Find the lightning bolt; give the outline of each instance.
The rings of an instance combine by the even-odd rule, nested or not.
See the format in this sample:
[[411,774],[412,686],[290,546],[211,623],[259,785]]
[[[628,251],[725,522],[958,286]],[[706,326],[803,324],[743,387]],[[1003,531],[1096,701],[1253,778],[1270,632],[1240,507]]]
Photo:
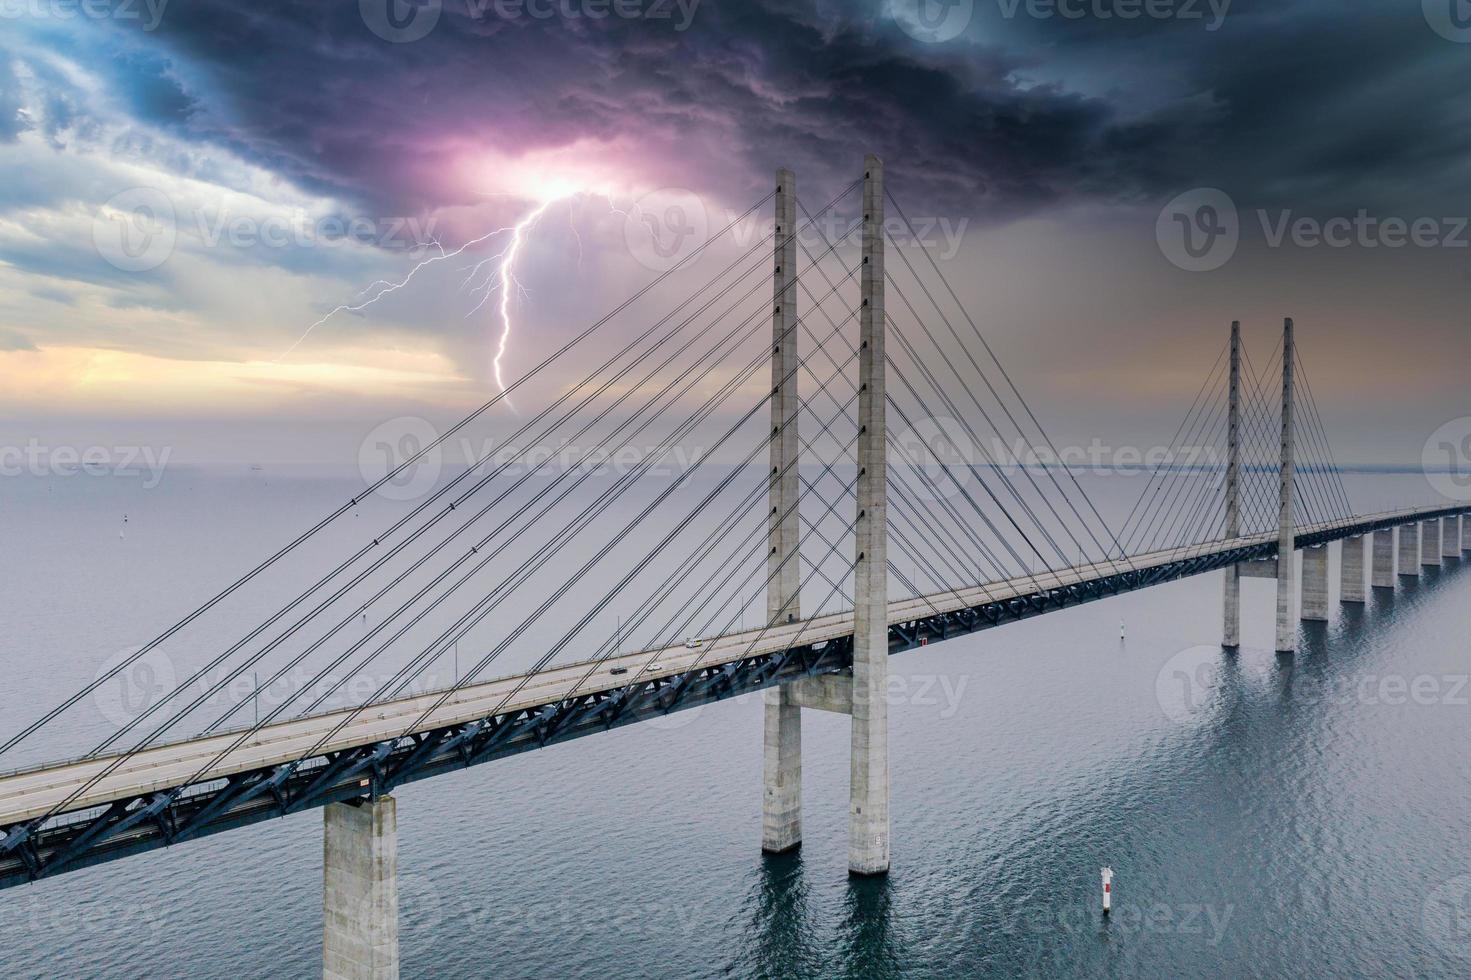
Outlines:
[[[405,288],[426,268],[455,259],[470,250],[500,236],[509,236],[506,245],[499,251],[470,265],[460,287],[480,297],[465,317],[474,316],[498,293],[497,312],[500,326],[492,363],[495,382],[503,395],[507,390],[503,372],[503,363],[514,329],[512,304],[516,299],[529,294],[517,277],[516,266],[529,236],[551,207],[562,201],[582,201],[593,198],[605,201],[611,213],[627,216],[630,212],[621,211],[607,195],[588,191],[573,191],[548,196],[512,225],[494,229],[467,241],[455,249],[448,250],[436,239],[418,243],[421,249],[435,253],[417,261],[398,281],[378,280],[361,290],[352,302],[335,306],[309,325],[297,339],[276,358],[277,364],[302,345],[315,330],[339,314],[364,312],[384,297]],[[582,259],[582,242],[569,209],[569,221],[578,245],[578,264]],[[506,405],[516,411],[507,397]]]
[[[547,198],[509,229],[510,241],[502,251],[475,264],[466,278],[467,285],[489,265],[492,270],[477,289],[481,292],[481,300],[466,314],[467,318],[480,310],[494,293],[499,292],[498,310],[501,328],[492,364],[493,371],[497,385],[502,393],[506,392],[502,364],[513,330],[511,307],[513,296],[525,295],[526,291],[516,276],[516,262],[530,232],[552,205],[573,195]],[[508,397],[507,405],[515,410]]]

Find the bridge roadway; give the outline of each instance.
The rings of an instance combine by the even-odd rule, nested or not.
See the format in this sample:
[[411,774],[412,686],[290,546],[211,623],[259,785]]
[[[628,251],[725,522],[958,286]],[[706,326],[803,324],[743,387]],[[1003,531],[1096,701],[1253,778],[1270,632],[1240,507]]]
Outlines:
[[[265,772],[303,758],[328,759],[393,742],[403,735],[450,731],[492,718],[533,717],[551,707],[644,685],[656,693],[695,670],[706,671],[770,657],[795,648],[819,649],[852,636],[852,612],[843,612],[762,630],[750,630],[709,640],[694,650],[683,645],[626,654],[599,662],[570,663],[530,675],[504,677],[466,687],[419,720],[442,692],[422,693],[370,706],[321,746],[316,743],[352,711],[341,710],[270,724],[201,775],[199,770],[238,738],[238,731],[162,744],[137,753],[65,806],[68,814],[154,797],[183,786]],[[1275,531],[1077,567],[890,603],[891,650],[901,650],[1035,614],[1220,568],[1241,560],[1274,557],[1278,543]],[[0,827],[11,832],[48,813],[119,758],[108,756],[35,767],[0,777]],[[1306,546],[1471,510],[1459,507],[1405,510],[1298,528],[1298,544]],[[1029,609],[952,629],[925,627],[981,607],[1001,609],[1024,602]],[[727,691],[725,697],[792,678],[774,670],[753,686]],[[835,672],[842,661],[817,657],[808,672]],[[0,887],[10,884],[19,867],[5,868],[9,856],[0,856]],[[1095,594],[1087,586],[1118,580]],[[613,675],[614,667],[627,668],[627,674]],[[1048,605],[1046,599],[1071,597]]]

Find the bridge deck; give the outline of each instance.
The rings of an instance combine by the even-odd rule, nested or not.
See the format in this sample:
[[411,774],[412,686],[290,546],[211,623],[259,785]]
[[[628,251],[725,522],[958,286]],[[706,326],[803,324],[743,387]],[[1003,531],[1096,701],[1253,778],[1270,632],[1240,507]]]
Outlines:
[[[730,663],[755,655],[851,635],[852,612],[843,612],[763,630],[751,630],[710,640],[697,649],[676,646],[621,655],[597,664],[586,662],[566,664],[531,675],[512,676],[476,684],[456,693],[421,721],[417,720],[441,695],[432,691],[374,705],[362,711],[321,747],[316,743],[353,711],[342,710],[270,724],[201,775],[201,769],[239,738],[238,731],[164,744],[136,753],[65,808],[75,811],[185,785],[291,762],[310,752],[316,755],[374,744],[403,734],[416,734],[474,721],[506,710],[554,704],[577,694],[622,688],[635,679],[680,675],[696,667]],[[1168,550],[923,597],[890,603],[889,623],[898,624],[1176,562],[1183,558],[1225,553],[1276,542],[1275,532]],[[0,778],[0,826],[8,826],[46,814],[118,758],[107,756],[24,771]],[[1298,535],[1351,534],[1357,528],[1412,520],[1446,510],[1425,508],[1299,528]],[[615,676],[609,670],[622,666],[629,673]]]

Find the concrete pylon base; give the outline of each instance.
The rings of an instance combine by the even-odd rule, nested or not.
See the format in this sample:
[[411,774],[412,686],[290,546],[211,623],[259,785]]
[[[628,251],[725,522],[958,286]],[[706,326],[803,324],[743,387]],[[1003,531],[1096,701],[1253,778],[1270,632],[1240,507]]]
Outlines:
[[1365,578],[1365,539],[1361,536],[1355,536],[1343,540],[1341,552],[1341,579],[1340,602],[1345,603],[1364,603],[1368,599]]
[[1372,587],[1392,589],[1396,586],[1396,544],[1394,528],[1375,531],[1373,538]]
[[763,827],[762,850],[767,853],[782,853],[797,848],[801,842],[801,709],[791,702],[789,684],[765,691]]
[[323,980],[395,980],[399,977],[396,800],[386,796],[373,800],[332,803],[324,808]]

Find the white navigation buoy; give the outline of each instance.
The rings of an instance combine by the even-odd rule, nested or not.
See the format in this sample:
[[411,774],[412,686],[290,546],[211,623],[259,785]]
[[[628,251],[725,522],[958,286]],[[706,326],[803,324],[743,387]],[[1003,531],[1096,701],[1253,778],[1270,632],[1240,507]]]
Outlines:
[[1120,622],[1119,635],[1121,640],[1124,640],[1126,637],[1126,632],[1125,623],[1122,619]]
[[1109,915],[1111,908],[1111,885],[1113,874],[1111,868],[1105,867],[1101,869],[1102,887],[1102,909],[1105,916]]

